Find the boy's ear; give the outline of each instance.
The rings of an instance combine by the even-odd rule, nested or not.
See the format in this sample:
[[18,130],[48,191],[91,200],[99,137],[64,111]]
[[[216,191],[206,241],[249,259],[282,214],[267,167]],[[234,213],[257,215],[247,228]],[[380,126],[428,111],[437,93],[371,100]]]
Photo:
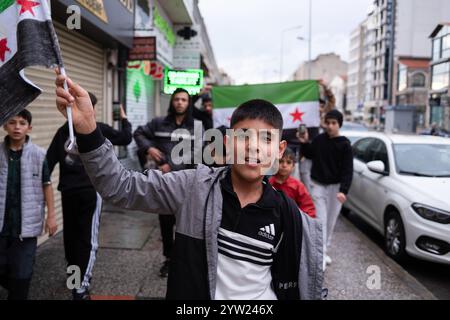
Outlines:
[[280,142],[279,151],[279,159],[281,159],[287,147],[287,141],[284,140]]

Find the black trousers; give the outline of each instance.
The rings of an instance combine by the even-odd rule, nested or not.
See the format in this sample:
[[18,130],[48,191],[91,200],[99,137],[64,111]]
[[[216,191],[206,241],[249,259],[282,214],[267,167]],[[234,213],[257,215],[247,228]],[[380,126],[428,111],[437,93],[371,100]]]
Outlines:
[[101,200],[94,189],[88,188],[70,192],[62,192],[63,221],[63,232],[65,256],[68,266],[79,266],[81,274],[82,289],[88,289],[92,275],[92,270],[95,262],[98,245],[98,232],[100,220],[101,204]]
[[167,259],[171,259],[172,250],[174,242],[174,227],[176,222],[175,217],[174,215],[159,215],[160,229],[162,238],[163,246],[163,254]]
[[32,276],[35,259],[37,244],[37,238],[28,238],[21,240],[18,238],[4,237],[0,237],[0,285],[8,291],[8,300],[27,300]]

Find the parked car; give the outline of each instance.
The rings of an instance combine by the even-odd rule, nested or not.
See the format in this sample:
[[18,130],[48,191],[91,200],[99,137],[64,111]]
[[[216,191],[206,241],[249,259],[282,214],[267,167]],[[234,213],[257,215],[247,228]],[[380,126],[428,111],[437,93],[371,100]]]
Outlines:
[[[437,131],[435,135],[436,136],[444,137],[449,138],[450,136],[450,132],[444,129],[437,129]],[[431,135],[431,130],[429,129],[425,129],[420,132],[420,135]]]
[[367,131],[360,131],[348,130],[344,129],[343,131],[341,128],[340,133],[340,135],[347,137],[350,141],[352,145],[357,141],[362,138],[366,137],[371,136],[371,132]]
[[360,131],[364,132],[365,131],[369,131],[369,130],[365,125],[353,122],[344,122],[343,127],[342,125],[341,131]]
[[344,207],[359,216],[384,236],[385,240],[385,249],[388,255],[399,261],[403,260],[407,255],[426,260],[441,263],[450,264],[450,140],[445,138],[428,136],[410,136],[370,132],[353,144],[354,160],[354,168],[353,183],[348,195],[348,201]]

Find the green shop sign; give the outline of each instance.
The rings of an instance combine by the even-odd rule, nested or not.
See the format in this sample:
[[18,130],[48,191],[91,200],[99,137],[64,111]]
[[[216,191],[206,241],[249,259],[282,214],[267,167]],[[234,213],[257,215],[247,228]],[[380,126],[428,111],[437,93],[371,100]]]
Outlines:
[[155,5],[153,13],[153,22],[155,27],[158,28],[165,37],[169,44],[173,47],[175,44],[176,40],[176,36],[172,29],[170,25],[164,18],[160,13],[157,7]]
[[203,75],[203,70],[199,69],[179,70],[174,70],[166,68],[164,75],[164,94],[171,94],[178,88],[182,88],[188,91],[190,95],[195,95],[199,93],[203,87],[204,82]]

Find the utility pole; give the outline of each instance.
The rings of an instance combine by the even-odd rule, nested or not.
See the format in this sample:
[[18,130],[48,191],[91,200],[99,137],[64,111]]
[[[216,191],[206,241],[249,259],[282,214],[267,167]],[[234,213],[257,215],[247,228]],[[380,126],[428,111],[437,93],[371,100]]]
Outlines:
[[309,0],[309,35],[308,39],[309,43],[308,47],[308,79],[311,80],[312,76],[312,0]]

